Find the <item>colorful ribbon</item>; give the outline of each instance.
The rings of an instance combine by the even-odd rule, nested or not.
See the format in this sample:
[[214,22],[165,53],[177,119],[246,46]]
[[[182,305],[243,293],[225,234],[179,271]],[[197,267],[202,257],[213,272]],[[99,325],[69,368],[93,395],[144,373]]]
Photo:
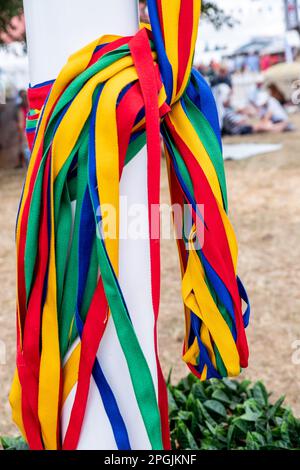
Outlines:
[[[242,314],[242,299],[248,304],[246,292],[236,275],[237,251],[235,236],[227,215],[227,197],[220,135],[216,108],[208,83],[192,68],[201,4],[200,0],[174,0],[171,8],[168,0],[148,0],[151,30],[143,28],[133,37],[104,36],[73,55],[55,81],[29,89],[31,108],[26,125],[32,154],[20,204],[16,231],[17,255],[17,368],[10,397],[14,419],[32,449],[75,449],[78,445],[88,398],[91,376],[97,385],[118,449],[131,449],[127,429],[115,396],[102,370],[96,355],[111,314],[128,369],[138,406],[152,449],[169,449],[168,409],[166,389],[157,354],[156,323],[158,315],[160,291],[160,255],[159,240],[150,237],[152,299],[155,318],[154,336],[158,378],[158,398],[146,359],[136,334],[118,281],[119,239],[104,237],[101,230],[102,208],[107,204],[112,205],[119,221],[119,183],[124,167],[147,142],[148,166],[148,191],[150,234],[154,223],[151,207],[159,202],[160,174],[160,134],[164,141],[168,167],[172,203],[189,207],[189,221],[176,221],[182,276],[182,294],[185,307],[186,331],[182,358],[200,379],[238,375],[242,366],[247,368],[248,350],[245,331],[249,318],[249,306]],[[60,424],[62,406],[76,382],[77,388],[66,435],[62,438]],[[75,215],[72,217],[72,201],[76,201]],[[72,346],[72,351],[64,365],[63,360]],[[198,246],[203,235],[204,243]]]

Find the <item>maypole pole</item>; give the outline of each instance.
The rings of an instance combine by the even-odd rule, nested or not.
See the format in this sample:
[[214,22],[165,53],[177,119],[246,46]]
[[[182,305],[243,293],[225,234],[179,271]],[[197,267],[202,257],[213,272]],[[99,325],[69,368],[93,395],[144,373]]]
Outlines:
[[[34,86],[55,79],[71,54],[102,35],[111,34],[123,36],[134,35],[138,30],[138,0],[50,0],[24,0],[31,85]],[[147,153],[145,147],[124,169],[120,184],[120,196],[124,210],[120,212],[120,232],[125,235],[120,239],[119,260],[119,282],[139,341],[145,356],[157,391],[157,370],[154,339],[154,318],[151,295],[149,240],[146,236],[138,240],[126,236],[126,227],[128,227],[130,208],[136,205],[146,208],[148,204],[147,187]],[[110,316],[97,356],[107,381],[112,389],[127,430],[131,448],[136,449],[151,448],[147,434],[136,402],[125,359],[120,346],[112,318]],[[93,378],[91,378],[89,396],[83,425],[78,445],[78,449],[115,449],[116,443],[99,392]],[[62,435],[66,434],[76,389],[76,384],[67,397],[62,410]],[[144,217],[139,228],[143,234],[148,234],[148,219]],[[70,350],[65,359],[70,357]]]
[[227,215],[228,203],[218,116],[212,93],[206,81],[192,66],[201,6],[200,0],[160,0],[148,0],[151,29],[138,29],[137,2],[120,0],[25,0],[25,9],[32,84],[29,93],[30,110],[27,121],[28,137],[32,152],[19,208],[16,231],[17,259],[17,368],[10,396],[14,419],[32,449],[168,449],[170,445],[166,386],[159,363],[156,332],[160,294],[159,196],[160,192],[161,135],[164,141],[172,203],[184,214],[188,209],[189,217],[174,218],[178,239],[186,329],[182,358],[200,380],[238,375],[248,362],[248,347],[245,332],[250,312],[245,289],[237,275],[237,245],[234,232]]

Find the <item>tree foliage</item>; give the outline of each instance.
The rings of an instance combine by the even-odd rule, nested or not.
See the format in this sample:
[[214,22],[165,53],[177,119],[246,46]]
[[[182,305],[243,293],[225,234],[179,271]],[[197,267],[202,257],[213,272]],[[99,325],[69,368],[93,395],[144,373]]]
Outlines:
[[203,1],[202,4],[202,12],[204,17],[218,29],[225,25],[230,26],[228,27],[233,27],[236,22],[233,18],[225,13],[223,9],[219,8],[213,1]]
[[[214,25],[215,28],[218,29],[224,25],[231,27],[235,24],[235,20],[230,16],[225,13],[224,10],[217,6],[214,1],[202,0],[202,13],[204,18]],[[147,0],[140,0],[140,5],[145,5]]]
[[6,31],[7,27],[9,24],[13,16],[15,16],[21,13],[22,11],[22,0],[0,0],[0,31]]

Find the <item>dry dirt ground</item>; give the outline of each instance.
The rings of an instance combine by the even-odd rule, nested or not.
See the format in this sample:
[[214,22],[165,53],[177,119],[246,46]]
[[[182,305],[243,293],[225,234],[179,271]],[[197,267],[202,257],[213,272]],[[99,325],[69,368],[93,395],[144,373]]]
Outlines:
[[[231,219],[236,230],[240,247],[239,273],[248,290],[252,306],[252,315],[248,333],[251,354],[249,367],[241,376],[256,380],[261,378],[274,393],[274,399],[284,393],[290,406],[300,415],[300,354],[295,352],[298,339],[300,345],[300,292],[299,288],[300,260],[300,119],[299,115],[293,118],[298,127],[298,132],[281,135],[267,135],[256,137],[243,137],[242,142],[279,142],[284,144],[282,150],[275,153],[257,156],[243,161],[227,161],[226,165]],[[14,230],[15,216],[24,175],[22,171],[0,170],[0,224],[1,228],[0,247],[0,348],[6,347],[6,361],[1,354],[0,373],[0,434],[17,432],[11,420],[7,398],[14,367],[15,329],[15,281]],[[178,259],[175,243],[171,241],[162,241],[162,292],[159,327],[161,361],[166,375],[172,367],[172,376],[174,382],[187,373],[186,367],[181,360],[181,353],[184,328],[184,317],[181,301]],[[162,184],[162,202],[168,202],[168,188],[165,172]],[[236,142],[240,139],[229,139],[228,142]]]

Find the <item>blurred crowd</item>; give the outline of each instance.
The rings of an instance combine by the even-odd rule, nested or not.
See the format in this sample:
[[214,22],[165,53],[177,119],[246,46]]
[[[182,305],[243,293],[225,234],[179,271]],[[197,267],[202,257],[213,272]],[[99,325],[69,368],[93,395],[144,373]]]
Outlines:
[[[207,66],[201,65],[198,69],[210,84],[216,101],[219,117],[220,125],[223,135],[242,135],[260,132],[276,132],[291,131],[295,129],[290,122],[287,109],[291,103],[282,91],[276,81],[270,82],[265,80],[265,75],[262,71],[259,60],[255,60],[254,56],[249,56],[246,63],[241,64],[241,68],[237,71],[230,63],[219,64],[213,61]],[[247,92],[243,98],[239,100],[235,99],[235,88],[243,83],[243,76],[247,82]],[[289,67],[288,64],[281,64],[285,66]]]
[[212,88],[215,97],[218,110],[220,127],[221,127],[223,135],[242,135],[265,132],[277,132],[290,131],[294,130],[294,126],[290,123],[288,114],[283,104],[269,91],[263,89],[261,83],[257,82],[255,88],[249,95],[246,105],[239,107],[233,104],[232,97],[232,88],[226,83],[221,83]]
[[[231,57],[226,57],[225,62],[220,64],[213,60],[207,65],[202,64],[197,67],[200,73],[204,76],[211,86],[215,97],[218,110],[221,129],[223,134],[236,135],[241,135],[259,132],[277,132],[290,131],[294,129],[290,122],[286,107],[289,101],[282,92],[276,82],[266,84],[263,73],[270,69],[277,64],[284,63],[287,58],[287,48],[277,53],[262,53],[258,50],[237,54]],[[238,101],[234,98],[236,84],[234,79],[237,75],[239,84],[245,80],[247,87],[246,99]],[[140,16],[142,21],[148,22],[146,2],[142,0],[140,4]],[[293,62],[297,57],[297,50],[289,47],[289,61]]]
[[[264,74],[256,74],[254,82],[246,94],[246,99],[240,100],[235,97],[235,75],[231,73],[225,65],[218,67],[211,65],[213,72],[205,74],[206,79],[210,82],[217,106],[220,126],[223,135],[242,135],[266,132],[276,133],[295,130],[290,121],[286,106],[290,104],[278,86],[274,83],[265,84]],[[0,132],[0,151],[4,140],[13,141],[16,149],[14,153],[14,168],[20,168],[28,166],[30,154],[25,133],[26,129],[26,117],[28,110],[27,92],[23,90],[13,93],[8,93],[5,107],[0,105],[0,129],[10,130],[7,139]]]
[[[223,58],[221,64],[213,59],[208,65],[202,64],[196,67],[212,87],[217,106],[222,133],[226,135],[241,135],[265,132],[271,132],[275,133],[288,131],[292,131],[294,128],[289,119],[288,109],[290,104],[287,94],[283,92],[278,79],[266,81],[266,73],[280,65],[290,67],[283,62],[287,59],[285,52],[274,54],[263,54],[252,49],[253,52],[241,53],[234,56]],[[27,166],[30,154],[25,133],[28,108],[27,93],[23,89],[18,91],[14,90],[6,93],[6,106],[0,106],[0,167],[8,152],[8,145],[14,144],[12,167],[19,168]],[[299,68],[291,74],[293,80],[300,79],[300,64],[296,55],[297,51],[291,49],[290,61],[293,65],[297,64]],[[148,13],[145,0],[141,0],[139,5],[141,22],[149,22]],[[20,31],[24,29],[24,21],[23,17],[19,20]],[[285,78],[289,73],[288,69],[283,69],[282,74]],[[288,94],[291,95],[292,79],[288,85]],[[5,42],[10,42],[8,37]]]
[[[244,73],[256,73],[263,72],[275,65],[286,61],[285,53],[270,54],[262,55],[257,51],[256,52],[250,53],[239,54],[235,56],[225,58],[224,63],[226,68],[230,74],[237,73],[243,74]],[[201,64],[198,68],[203,75],[208,77],[210,81],[215,79],[222,72],[223,64],[220,64],[216,61],[212,60],[208,65]],[[297,60],[298,53],[296,49],[291,49],[291,54],[290,61]]]

